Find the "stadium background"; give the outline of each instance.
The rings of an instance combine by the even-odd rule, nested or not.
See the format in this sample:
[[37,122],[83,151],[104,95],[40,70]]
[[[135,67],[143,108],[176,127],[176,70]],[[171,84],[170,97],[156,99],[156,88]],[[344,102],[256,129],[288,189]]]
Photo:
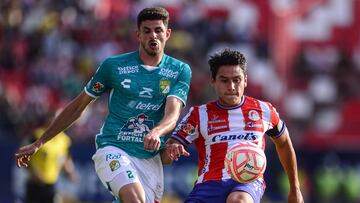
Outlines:
[[[134,36],[136,16],[139,10],[147,6],[162,5],[170,11],[172,35],[165,52],[189,62],[194,72],[186,111],[190,106],[203,103],[215,97],[208,84],[209,74],[207,63],[208,55],[223,47],[235,48],[245,53],[249,62],[249,85],[246,91],[247,95],[270,101],[275,105],[289,128],[297,152],[305,202],[316,203],[324,202],[345,203],[360,202],[360,30],[360,0],[204,0],[148,0],[75,0],[52,1],[48,0],[1,0],[0,5],[0,150],[0,203],[20,202],[24,190],[23,185],[25,176],[24,169],[16,169],[13,154],[44,112],[60,108],[79,93],[93,72],[105,57],[136,49],[138,44]],[[79,184],[72,184],[61,178],[58,185],[60,191],[73,202],[110,202],[111,198],[96,177],[91,159],[94,148],[93,140],[106,114],[106,98],[102,97],[90,107],[82,117],[67,131],[73,141],[72,152],[80,178]],[[191,148],[191,158],[183,158],[171,166],[165,166],[166,181],[164,202],[181,201],[191,189],[196,171],[196,152]],[[266,176],[267,188],[263,201],[268,203],[285,202],[287,188],[286,181],[272,144],[268,143],[266,150],[268,165]]]

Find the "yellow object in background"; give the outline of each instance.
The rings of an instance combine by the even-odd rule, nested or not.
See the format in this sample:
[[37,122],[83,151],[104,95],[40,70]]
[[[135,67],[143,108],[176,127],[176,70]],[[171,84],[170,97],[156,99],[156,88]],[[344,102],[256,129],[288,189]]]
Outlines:
[[[70,138],[63,132],[62,132],[49,141],[36,152],[31,158],[30,162],[30,166],[34,172],[36,172],[38,176],[42,179],[44,183],[49,184],[54,184],[57,180],[62,168],[65,161],[68,155],[71,142]],[[38,128],[34,133],[34,138],[37,139],[40,137],[45,130],[44,128]]]

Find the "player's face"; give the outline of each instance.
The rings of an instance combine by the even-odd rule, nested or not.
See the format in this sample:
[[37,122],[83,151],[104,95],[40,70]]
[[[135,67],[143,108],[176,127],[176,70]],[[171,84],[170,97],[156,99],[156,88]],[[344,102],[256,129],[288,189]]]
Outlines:
[[217,73],[216,78],[212,80],[212,84],[219,99],[220,104],[227,106],[234,106],[240,104],[242,95],[243,95],[245,87],[247,86],[247,77],[239,66],[240,65],[225,65],[220,67]]
[[140,29],[137,32],[137,37],[140,43],[140,49],[144,50],[149,56],[156,56],[159,54],[163,53],[163,52],[166,42],[169,38],[171,33],[171,29],[167,28],[164,24],[162,20],[145,20],[147,21],[143,21],[140,25]]

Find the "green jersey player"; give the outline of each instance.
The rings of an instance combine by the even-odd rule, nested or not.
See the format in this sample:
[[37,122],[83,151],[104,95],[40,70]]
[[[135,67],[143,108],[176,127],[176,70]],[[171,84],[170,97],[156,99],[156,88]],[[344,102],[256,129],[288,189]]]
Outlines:
[[[91,80],[87,85],[85,89],[86,93],[94,98],[97,97],[107,90],[111,91],[109,106],[109,114],[101,131],[96,138],[96,143],[99,149],[109,145],[118,147],[124,150],[130,155],[139,158],[150,158],[157,154],[158,150],[144,150],[144,137],[156,126],[160,123],[164,115],[166,100],[171,98],[185,104],[187,94],[189,87],[190,74],[190,69],[188,65],[165,54],[157,66],[144,65],[137,51],[129,53],[107,58],[100,66]],[[159,148],[159,145],[154,148]]]
[[106,91],[110,91],[109,106],[109,113],[104,124],[96,138],[96,152],[93,157],[97,174],[104,185],[114,196],[124,202],[160,202],[163,191],[163,174],[160,153],[163,142],[163,136],[173,130],[180,115],[181,108],[185,105],[191,77],[191,71],[190,66],[163,53],[166,42],[170,38],[171,31],[168,27],[169,13],[163,8],[158,7],[144,9],[138,14],[136,35],[140,43],[139,50],[132,52],[110,57],[104,60],[84,89],[73,101],[69,103],[39,139],[31,144],[20,148],[15,155],[19,167],[27,165],[31,156],[45,143],[72,124],[92,101]]

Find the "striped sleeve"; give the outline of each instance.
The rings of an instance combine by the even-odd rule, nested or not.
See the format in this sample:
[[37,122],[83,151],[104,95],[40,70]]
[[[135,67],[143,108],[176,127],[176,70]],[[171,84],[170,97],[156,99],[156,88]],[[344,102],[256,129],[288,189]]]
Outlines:
[[273,107],[269,102],[268,104],[271,112],[270,115],[270,121],[271,127],[270,129],[266,131],[266,134],[273,138],[277,138],[281,136],[284,132],[286,128],[286,126],[284,122],[280,119],[278,112],[277,112],[275,107]]
[[178,125],[175,130],[172,134],[171,138],[176,140],[178,141],[186,147],[191,143],[198,138],[199,134],[199,114],[198,107],[192,107],[182,120]]

